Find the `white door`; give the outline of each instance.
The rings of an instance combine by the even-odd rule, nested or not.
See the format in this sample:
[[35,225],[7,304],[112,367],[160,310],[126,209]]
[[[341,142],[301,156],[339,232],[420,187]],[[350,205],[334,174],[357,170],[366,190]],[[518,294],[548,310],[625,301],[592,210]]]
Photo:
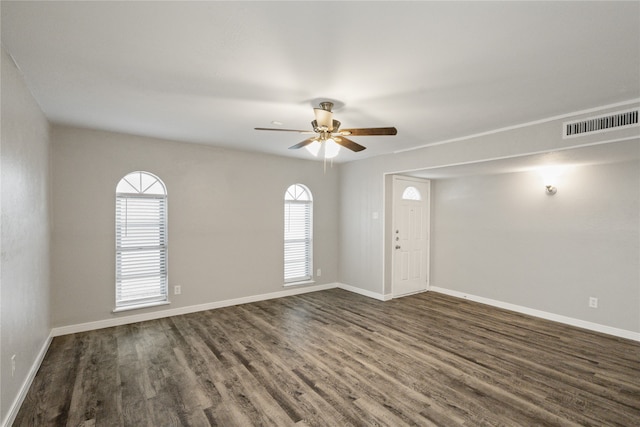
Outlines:
[[393,176],[393,228],[392,232],[393,258],[392,291],[394,298],[427,290],[429,259],[429,211],[430,181],[407,177]]

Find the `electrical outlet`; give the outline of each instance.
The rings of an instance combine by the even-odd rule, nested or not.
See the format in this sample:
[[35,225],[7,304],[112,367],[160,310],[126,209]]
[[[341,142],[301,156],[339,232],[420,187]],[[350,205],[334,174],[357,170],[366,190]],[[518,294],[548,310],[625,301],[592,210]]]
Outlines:
[[181,293],[181,286],[177,285],[175,286],[174,287],[174,295],[180,295]]
[[16,366],[16,356],[14,353],[11,358],[11,376],[13,377],[15,372]]
[[319,268],[318,267],[316,276],[319,277],[321,276],[321,269]]
[[592,308],[598,308],[598,298],[594,297],[590,297],[589,300],[589,307]]

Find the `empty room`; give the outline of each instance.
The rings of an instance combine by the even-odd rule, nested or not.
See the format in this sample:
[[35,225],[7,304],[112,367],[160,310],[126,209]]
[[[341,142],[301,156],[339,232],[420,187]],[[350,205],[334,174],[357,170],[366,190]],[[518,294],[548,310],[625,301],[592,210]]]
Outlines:
[[640,1],[568,2],[224,1],[4,1],[0,2],[1,108],[0,421],[2,426],[640,426]]

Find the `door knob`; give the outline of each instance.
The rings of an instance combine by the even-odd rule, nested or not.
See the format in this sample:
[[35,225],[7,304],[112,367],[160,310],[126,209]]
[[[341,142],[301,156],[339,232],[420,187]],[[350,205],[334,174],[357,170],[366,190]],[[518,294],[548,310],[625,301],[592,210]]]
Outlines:
[[402,247],[400,245],[396,245],[395,248],[395,249],[399,249]]

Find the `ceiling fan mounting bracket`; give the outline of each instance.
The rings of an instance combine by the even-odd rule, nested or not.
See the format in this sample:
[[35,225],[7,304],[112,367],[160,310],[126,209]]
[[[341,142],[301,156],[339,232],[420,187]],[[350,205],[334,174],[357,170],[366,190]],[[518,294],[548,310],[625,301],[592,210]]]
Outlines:
[[326,110],[324,111],[332,112],[333,104],[334,106],[333,102],[327,101],[323,102],[321,102],[320,105],[321,109]]

